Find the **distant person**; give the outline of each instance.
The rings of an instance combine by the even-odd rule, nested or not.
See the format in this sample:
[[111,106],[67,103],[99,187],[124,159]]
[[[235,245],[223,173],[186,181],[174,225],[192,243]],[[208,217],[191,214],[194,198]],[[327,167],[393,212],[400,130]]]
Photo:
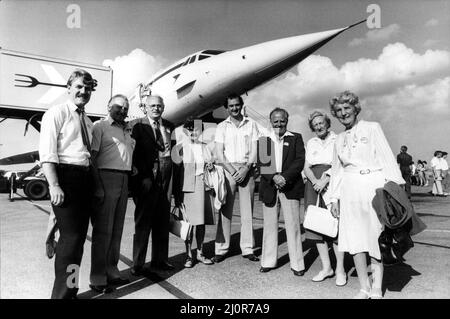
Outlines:
[[[358,96],[349,91],[345,91],[332,98],[330,102],[331,112],[345,128],[345,132],[340,133],[336,140],[329,191],[332,204],[331,211],[334,217],[339,217],[339,234],[338,239],[339,251],[348,252],[353,255],[360,286],[360,291],[354,298],[361,299],[373,298],[377,299],[382,298],[383,266],[378,239],[384,228],[372,204],[378,187],[382,189],[387,180],[400,184],[405,183],[390,147],[379,124],[357,119],[361,109]],[[368,278],[367,256],[369,254],[372,272],[372,281]]]
[[73,279],[73,275],[78,276],[83,253],[83,246],[86,238],[91,211],[93,179],[90,170],[90,142],[92,138],[92,123],[84,112],[86,106],[97,83],[88,72],[77,68],[70,76],[67,83],[68,101],[50,108],[45,113],[42,119],[40,138],[39,153],[44,173],[49,185],[50,197],[60,234],[56,248],[55,267],[55,279],[51,298],[56,299],[63,298],[72,299],[76,298],[78,287]]
[[[310,128],[317,135],[307,142],[306,151],[306,159],[305,166],[303,171],[307,178],[304,195],[304,204],[305,210],[310,205],[316,205],[317,201],[317,196],[320,196],[319,206],[325,208],[330,205],[329,196],[327,189],[329,185],[335,140],[337,136],[333,131],[330,131],[331,121],[327,115],[317,110],[310,114],[308,121]],[[322,268],[318,274],[312,278],[312,281],[319,282],[332,277],[336,274],[336,286],[344,286],[347,281],[344,266],[344,253],[339,251],[337,238],[331,238],[327,236],[307,229],[306,232],[306,238],[315,242],[319,255],[322,264]],[[328,251],[328,242],[332,243],[336,259],[336,273],[332,268]]]
[[93,136],[91,145],[92,153],[92,161],[96,163],[99,174],[99,180],[94,195],[97,202],[91,219],[93,227],[92,236],[90,287],[97,292],[109,292],[112,285],[123,285],[130,281],[121,277],[118,265],[122,235],[128,199],[128,176],[131,171],[133,150],[136,142],[131,138],[131,129],[125,121],[128,113],[129,105],[128,99],[124,95],[118,94],[110,98],[107,107],[108,115],[105,119],[95,122],[93,128]]
[[218,164],[223,167],[225,172],[227,193],[226,202],[221,211],[217,227],[217,231],[215,245],[215,255],[212,262],[218,263],[225,259],[230,247],[231,229],[231,223],[235,198],[237,192],[239,193],[240,221],[241,225],[240,238],[240,247],[243,257],[251,261],[259,261],[259,258],[254,255],[254,239],[252,218],[253,214],[255,181],[254,176],[255,172],[254,168],[254,164],[256,160],[258,133],[256,123],[242,114],[243,100],[240,95],[230,94],[224,102],[224,106],[230,116],[217,125],[215,136],[216,156]]
[[407,146],[403,145],[404,146],[401,146],[400,152],[397,156],[397,162],[399,165],[402,176],[406,183],[405,184],[405,190],[408,194],[408,198],[411,198],[411,166],[413,162],[412,156],[407,153]]
[[449,191],[450,183],[449,167],[448,165],[447,158],[448,152],[442,152],[442,157],[440,161],[441,162],[442,176],[442,180],[443,194],[447,196]]
[[133,191],[136,198],[135,219],[135,233],[133,239],[133,266],[130,274],[137,276],[149,274],[151,270],[144,268],[150,233],[152,233],[152,251],[151,266],[157,270],[173,270],[174,266],[168,262],[170,199],[169,195],[172,176],[171,143],[171,134],[173,130],[173,124],[162,118],[164,110],[164,103],[163,98],[157,95],[149,95],[145,101],[145,116],[137,120],[133,126],[132,135],[136,142],[133,158],[133,164],[137,170],[135,189]]
[[434,183],[433,181],[432,194],[435,196],[442,196],[440,197],[446,196],[443,191],[442,184],[442,164],[441,160],[442,156],[442,152],[438,150],[434,152],[434,156],[431,160],[430,165],[433,173]]
[[[182,203],[184,204],[186,217],[189,222],[193,227],[192,236],[185,242],[186,250],[186,259],[184,265],[187,268],[192,268],[197,261],[206,265],[212,265],[213,263],[210,258],[205,257],[203,248],[206,228],[205,224],[214,225],[214,213],[211,192],[206,190],[204,181],[206,169],[210,171],[214,170],[213,156],[207,145],[199,139],[202,131],[202,124],[199,128],[194,125],[194,120],[189,119],[184,123],[183,128],[189,133],[189,139],[176,145],[182,158],[182,162],[175,166],[176,170],[174,186],[175,203],[177,207]],[[191,251],[194,233],[197,247],[195,257]]]
[[423,186],[427,186],[429,185],[429,181],[433,174],[432,175],[431,169],[428,164],[426,160],[422,161],[422,162],[424,169],[425,185]]
[[297,276],[304,276],[305,268],[300,228],[300,200],[304,191],[304,186],[301,174],[305,160],[305,152],[302,137],[299,133],[292,132],[287,130],[289,114],[285,109],[276,108],[270,112],[270,122],[272,126],[272,131],[269,137],[261,137],[258,142],[258,164],[261,174],[261,180],[259,188],[259,196],[263,204],[263,236],[260,272],[264,273],[276,268],[278,253],[278,224],[280,205],[284,217],[290,264],[293,274]]
[[427,180],[425,176],[425,167],[424,163],[420,160],[418,160],[418,162],[416,170],[417,170],[418,186],[419,186],[423,187],[428,185],[427,182]]
[[417,166],[415,162],[413,161],[411,165],[411,185],[418,185],[419,183],[418,184],[417,170]]

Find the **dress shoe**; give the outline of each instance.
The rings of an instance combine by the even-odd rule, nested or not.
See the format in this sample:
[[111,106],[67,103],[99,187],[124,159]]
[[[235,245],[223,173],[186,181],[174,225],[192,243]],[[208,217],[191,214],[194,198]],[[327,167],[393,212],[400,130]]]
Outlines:
[[255,261],[254,262],[261,260],[253,254],[246,254],[248,255],[243,255],[243,258],[245,258],[251,261]]
[[169,271],[170,270],[174,270],[175,268],[174,266],[167,262],[158,262],[156,263],[152,263],[151,266],[156,269],[159,270]]
[[98,293],[111,293],[113,290],[113,288],[107,285],[94,285],[90,284],[89,286],[91,289],[92,290]]
[[49,240],[51,241],[46,242],[46,253],[48,258],[51,259],[55,254],[57,242],[53,240]]
[[303,276],[305,274],[305,270],[303,270],[297,271],[291,268],[292,271],[295,276]]
[[226,259],[226,256],[224,255],[215,255],[212,259],[213,262],[215,263],[219,263]]
[[334,276],[334,272],[332,269],[328,271],[321,270],[314,278],[313,276],[312,281],[314,282],[319,282],[323,281],[328,278],[330,278]]
[[261,267],[259,271],[262,273],[266,273],[272,270],[273,269],[275,268],[269,267]]
[[119,286],[122,286],[130,283],[130,281],[129,279],[125,279],[120,277],[116,278],[110,279],[108,281],[108,284]]
[[130,271],[131,275],[136,276],[147,276],[151,274],[151,271],[147,268],[145,268],[141,266],[142,267],[132,267]]

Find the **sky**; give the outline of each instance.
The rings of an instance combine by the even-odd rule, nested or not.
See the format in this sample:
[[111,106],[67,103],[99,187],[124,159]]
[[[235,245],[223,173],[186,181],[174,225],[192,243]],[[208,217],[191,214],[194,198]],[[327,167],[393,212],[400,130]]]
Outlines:
[[[436,149],[450,151],[450,119],[450,1],[426,1],[326,0],[313,1],[201,0],[186,1],[176,0],[154,1],[133,0],[127,1],[52,1],[0,0],[0,48],[112,67],[114,71],[114,92],[129,94],[136,84],[149,78],[156,72],[191,53],[205,49],[219,49],[232,50],[258,43],[285,37],[345,27],[370,16],[366,9],[371,3],[380,6],[381,29],[370,29],[363,24],[344,32],[286,73],[262,86],[251,91],[244,98],[245,104],[261,116],[267,117],[271,109],[278,106],[286,108],[290,112],[289,129],[301,133],[305,141],[313,136],[306,121],[312,110],[319,109],[329,113],[328,100],[337,93],[347,89],[353,91],[360,97],[362,106],[361,119],[379,121],[395,155],[402,145],[407,145],[414,160],[424,159],[429,162]],[[0,124],[0,158],[37,149],[39,134],[32,127],[24,137],[25,121],[7,119]],[[69,10],[72,3],[80,8],[80,28],[68,28],[67,21],[73,11]],[[332,117],[332,129],[339,134],[344,128]]]

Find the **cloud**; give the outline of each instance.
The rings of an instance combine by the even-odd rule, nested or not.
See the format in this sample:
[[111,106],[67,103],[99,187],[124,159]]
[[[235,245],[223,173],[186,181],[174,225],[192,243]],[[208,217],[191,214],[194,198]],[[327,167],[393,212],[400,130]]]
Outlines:
[[103,66],[110,66],[113,70],[113,94],[119,93],[127,95],[131,94],[139,83],[147,80],[155,73],[160,70],[165,61],[159,57],[155,57],[138,48],[136,48],[127,55],[117,57],[113,59],[107,59],[103,61]]
[[349,46],[358,46],[366,42],[380,42],[385,40],[389,40],[392,37],[396,35],[400,32],[400,26],[397,24],[392,24],[388,26],[380,29],[371,30],[367,32],[365,38],[355,38],[349,42]]
[[437,19],[433,18],[429,20],[425,23],[426,28],[427,27],[433,27],[438,25],[439,23],[439,21]]
[[436,45],[442,41],[434,39],[433,39],[429,39],[425,41],[423,45],[425,47],[432,47]]

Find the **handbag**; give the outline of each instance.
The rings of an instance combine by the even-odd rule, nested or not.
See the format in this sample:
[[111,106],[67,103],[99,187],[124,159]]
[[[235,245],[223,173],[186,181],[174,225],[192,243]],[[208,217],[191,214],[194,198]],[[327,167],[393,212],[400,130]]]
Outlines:
[[179,206],[175,206],[170,214],[169,225],[169,231],[176,236],[184,240],[185,241],[191,238],[191,235],[193,227],[189,222],[186,217],[185,208],[184,204],[180,204]]
[[317,194],[317,200],[316,205],[309,205],[307,208],[303,225],[306,228],[313,231],[333,238],[337,236],[338,228],[338,219],[332,216],[331,212],[325,208],[319,207],[320,194]]

